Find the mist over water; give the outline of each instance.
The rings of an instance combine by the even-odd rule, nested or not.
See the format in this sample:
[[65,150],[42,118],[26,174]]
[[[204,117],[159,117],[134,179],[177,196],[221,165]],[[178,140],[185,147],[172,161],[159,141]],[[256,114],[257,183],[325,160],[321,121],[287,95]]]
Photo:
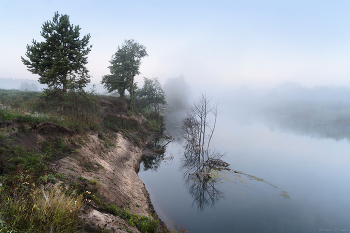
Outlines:
[[[201,89],[189,85],[184,75],[165,80],[163,87],[168,105],[164,113],[166,121],[166,134],[170,135],[173,141],[167,145],[165,153],[154,158],[145,156],[139,175],[150,194],[153,205],[163,221],[183,224],[191,232],[306,232],[333,231],[350,231],[349,216],[350,178],[350,157],[348,153],[350,146],[350,89],[345,87],[321,86],[306,88],[297,83],[284,83],[275,87],[253,90],[246,86],[230,90]],[[226,155],[220,159],[230,165],[227,170],[222,167],[214,169],[208,168],[208,164],[198,163],[189,154],[194,152],[186,149],[186,143],[179,129],[182,121],[186,116],[189,108],[199,98],[201,93],[206,93],[214,104],[218,103],[218,119],[211,143],[211,149]],[[198,171],[212,173],[208,176],[197,175]],[[214,120],[209,118],[210,124]]]
[[[185,162],[184,157],[185,149],[183,140],[178,140],[168,145],[163,158],[174,156],[172,163],[159,159],[157,171],[149,169],[138,173],[151,194],[152,202],[163,220],[183,224],[191,232],[314,232],[336,230],[350,231],[349,215],[350,182],[348,178],[350,174],[348,167],[350,160],[348,155],[350,134],[350,92],[348,88],[326,87],[305,88],[293,83],[286,83],[275,88],[255,90],[244,87],[227,92],[210,94],[215,102],[219,102],[219,112],[217,125],[212,142],[212,147],[226,154],[222,159],[229,164],[231,171],[223,171],[213,185],[203,182],[198,182],[184,173]],[[170,114],[167,123],[167,132],[172,135],[181,136],[178,130],[181,116],[185,116],[183,110],[181,115]],[[220,99],[213,98],[220,95]]]
[[191,103],[190,100],[191,93],[189,84],[185,80],[185,76],[180,76],[172,78],[167,79],[167,80],[163,86],[163,89],[166,95],[167,106],[164,115],[165,115],[166,125],[167,125],[166,130],[174,139],[178,141],[182,141],[182,138],[178,131],[180,124],[182,120],[186,115],[189,107]]
[[[138,41],[147,48],[148,57],[143,59],[139,70],[142,75],[135,76],[135,84],[141,87],[143,77],[158,78],[164,89],[168,106],[164,113],[166,124],[166,133],[172,137],[172,142],[165,147],[165,153],[154,158],[146,157],[139,174],[146,186],[157,212],[163,220],[183,224],[191,232],[295,232],[350,231],[350,191],[349,187],[350,91],[349,1],[159,1],[150,3],[143,1],[77,1],[41,1],[39,5],[29,1],[3,1],[0,10],[2,39],[1,52],[0,89],[40,90],[48,86],[38,83],[39,76],[31,73],[21,61],[27,50],[26,45],[34,40],[41,44],[40,26],[52,17],[52,13],[68,14],[74,25],[79,25],[82,35],[91,34],[92,49],[86,65],[92,81],[84,90],[88,91],[96,84],[96,93],[107,94],[101,83],[102,77],[110,73],[109,67],[111,56],[126,38]],[[209,178],[189,176],[182,168],[190,168],[193,161],[186,159],[186,143],[179,130],[190,106],[200,97],[201,93],[206,93],[218,107],[217,123],[210,148],[226,155],[221,159],[228,163],[231,170],[223,169]],[[203,161],[194,167],[206,170]],[[210,187],[209,180],[216,184]]]

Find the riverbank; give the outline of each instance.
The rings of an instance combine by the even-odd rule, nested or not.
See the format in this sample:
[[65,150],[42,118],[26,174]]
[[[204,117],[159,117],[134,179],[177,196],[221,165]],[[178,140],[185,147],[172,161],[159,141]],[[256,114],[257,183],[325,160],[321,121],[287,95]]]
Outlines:
[[[145,186],[137,174],[143,154],[143,149],[131,141],[121,133],[111,133],[107,137],[93,131],[83,134],[74,134],[67,128],[48,122],[43,124],[33,125],[7,122],[7,126],[1,128],[2,136],[11,139],[24,150],[46,150],[50,149],[52,154],[51,161],[47,163],[48,169],[46,173],[46,182],[42,182],[43,190],[50,190],[55,184],[59,184],[66,189],[73,189],[84,198],[83,206],[78,216],[86,232],[94,232],[102,230],[112,232],[140,232],[129,217],[140,218],[144,217],[151,218],[160,225],[157,232],[169,232],[163,222],[157,217]],[[110,210],[109,206],[114,206],[131,216],[122,217]],[[19,129],[24,130],[26,134],[20,133]],[[67,154],[62,154],[58,152],[66,152]],[[55,148],[61,146],[61,150]]]
[[[68,179],[70,183],[78,183],[80,186],[84,185],[86,190],[90,190],[85,201],[87,201],[81,212],[80,218],[85,222],[87,229],[99,229],[108,230],[111,232],[128,232],[120,228],[128,229],[135,232],[139,232],[136,227],[132,226],[122,218],[109,213],[105,206],[113,204],[122,209],[129,210],[132,215],[147,216],[156,216],[154,209],[144,184],[137,174],[143,154],[142,148],[136,146],[127,138],[120,133],[115,134],[111,141],[114,145],[106,149],[103,140],[99,138],[97,133],[89,133],[85,146],[78,150],[78,152],[72,156],[66,157],[52,164],[53,167],[58,167],[57,172],[62,173]],[[169,232],[166,228],[164,223],[160,222],[160,227],[157,232]]]
[[[164,223],[157,217],[144,184],[137,175],[145,146],[161,130],[162,118],[151,114],[145,115],[131,113],[127,112],[127,102],[116,97],[96,97],[95,103],[82,118],[74,118],[74,115],[62,115],[62,112],[53,111],[45,113],[30,112],[21,106],[16,109],[7,104],[5,109],[0,110],[0,203],[3,207],[0,212],[0,230],[20,230],[32,228],[40,232],[47,232],[48,226],[56,232],[65,225],[66,232],[169,232]],[[28,102],[32,103],[39,100],[29,98]],[[54,201],[58,205],[53,209]]]

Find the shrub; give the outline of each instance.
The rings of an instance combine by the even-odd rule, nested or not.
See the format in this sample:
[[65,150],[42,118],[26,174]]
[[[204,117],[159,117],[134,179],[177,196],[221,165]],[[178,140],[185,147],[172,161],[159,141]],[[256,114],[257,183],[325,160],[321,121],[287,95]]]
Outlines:
[[97,185],[98,183],[98,181],[96,180],[88,179],[89,183],[93,185]]

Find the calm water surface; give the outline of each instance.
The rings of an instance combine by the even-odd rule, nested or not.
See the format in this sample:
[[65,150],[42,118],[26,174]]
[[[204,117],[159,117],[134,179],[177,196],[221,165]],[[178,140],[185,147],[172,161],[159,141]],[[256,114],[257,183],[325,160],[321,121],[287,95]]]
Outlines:
[[[180,169],[180,164],[184,151],[182,142],[174,142],[168,145],[164,157],[175,156],[172,161],[165,160],[161,161],[156,169],[147,169],[142,165],[139,175],[149,192],[153,204],[161,219],[165,222],[174,221],[175,224],[184,224],[187,230],[191,232],[296,232],[350,231],[350,144],[348,140],[350,131],[346,126],[327,126],[289,119],[284,117],[262,117],[255,119],[233,117],[235,113],[229,114],[224,114],[219,115],[217,128],[211,144],[215,149],[227,153],[223,159],[230,164],[230,168],[263,179],[265,182],[228,172],[222,180],[212,186],[197,184],[184,176],[184,171]],[[219,193],[214,198],[211,193]]]

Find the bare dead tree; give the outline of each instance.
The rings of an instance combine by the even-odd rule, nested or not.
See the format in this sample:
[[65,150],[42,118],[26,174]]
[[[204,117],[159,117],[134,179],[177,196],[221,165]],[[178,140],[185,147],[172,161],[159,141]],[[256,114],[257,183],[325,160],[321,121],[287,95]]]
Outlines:
[[220,159],[225,155],[210,147],[211,140],[213,136],[215,129],[218,115],[217,104],[213,105],[211,103],[211,98],[204,94],[202,94],[200,98],[191,106],[180,126],[182,135],[186,141],[186,144],[184,154],[180,161],[180,170],[184,171],[183,177],[189,189],[189,193],[193,196],[194,200],[193,204],[196,203],[199,211],[203,210],[205,206],[210,205],[214,206],[217,201],[223,197],[223,193],[216,186],[217,182],[220,178],[214,176],[218,171],[225,170],[229,170],[229,164],[228,164]]
[[[187,117],[183,120],[180,127],[183,135],[186,141],[186,147],[187,153],[185,153],[186,159],[192,161],[196,161],[197,167],[197,171],[204,167],[209,167],[202,165],[214,159],[220,159],[223,155],[219,153],[210,152],[210,143],[215,130],[218,115],[217,104],[213,105],[211,103],[211,98],[204,93],[196,102],[192,105],[187,113]],[[210,122],[212,119],[213,123]],[[191,156],[192,158],[188,158]]]

